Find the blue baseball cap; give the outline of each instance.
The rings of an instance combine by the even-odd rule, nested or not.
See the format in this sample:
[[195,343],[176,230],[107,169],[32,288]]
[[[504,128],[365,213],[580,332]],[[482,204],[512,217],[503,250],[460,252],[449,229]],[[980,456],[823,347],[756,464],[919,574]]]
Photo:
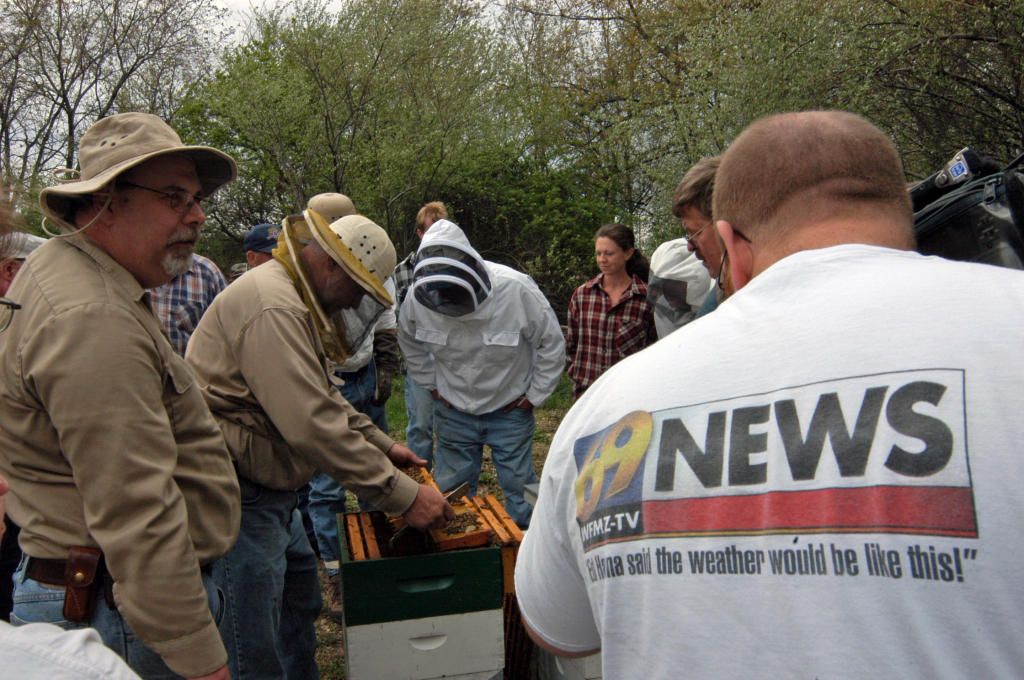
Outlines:
[[253,251],[269,253],[277,246],[278,237],[281,230],[280,226],[266,223],[262,223],[251,228],[246,234],[243,240],[243,247],[245,251]]

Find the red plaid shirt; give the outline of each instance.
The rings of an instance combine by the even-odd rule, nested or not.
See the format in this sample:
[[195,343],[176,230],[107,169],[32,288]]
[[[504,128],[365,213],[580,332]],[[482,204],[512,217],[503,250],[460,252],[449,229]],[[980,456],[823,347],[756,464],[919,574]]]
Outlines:
[[623,358],[644,348],[657,339],[652,310],[647,301],[647,286],[641,279],[634,275],[632,284],[614,306],[610,306],[610,298],[601,286],[603,273],[575,290],[570,301],[568,329],[566,343],[567,371],[574,384],[574,399],[578,398],[605,370]]

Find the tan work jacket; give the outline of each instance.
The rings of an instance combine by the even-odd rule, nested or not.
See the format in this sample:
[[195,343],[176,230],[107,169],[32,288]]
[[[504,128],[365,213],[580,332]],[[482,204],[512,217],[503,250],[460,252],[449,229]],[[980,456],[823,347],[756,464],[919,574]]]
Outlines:
[[241,517],[238,482],[221,435],[184,361],[175,353],[148,304],[148,296],[133,276],[83,235],[51,239],[28,258],[7,295],[22,305],[0,342],[0,470],[10,481],[8,511],[21,529],[20,543],[26,555],[65,560],[70,546],[100,547],[115,581],[114,596],[119,610],[143,643],[161,655],[171,669],[185,676],[209,673],[226,663],[227,655],[210,611],[199,568],[226,554],[236,538]]
[[354,409],[332,384],[327,359],[310,314],[284,268],[273,260],[246,273],[217,296],[202,318],[188,344],[186,356],[210,408],[221,427],[240,476],[272,489],[291,490],[303,486],[318,468],[365,501],[386,512],[398,514],[410,508],[418,491],[417,483],[394,467],[385,454],[395,441],[375,427],[368,417]]

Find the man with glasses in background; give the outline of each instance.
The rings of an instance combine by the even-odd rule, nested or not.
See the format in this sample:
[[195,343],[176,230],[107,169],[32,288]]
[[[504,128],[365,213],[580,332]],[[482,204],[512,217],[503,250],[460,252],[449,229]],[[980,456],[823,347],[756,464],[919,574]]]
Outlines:
[[[716,173],[722,156],[701,158],[684,176],[673,195],[672,204],[673,214],[679,217],[686,234],[687,246],[703,264],[712,279],[718,281],[724,261],[724,250],[712,224],[712,198]],[[720,284],[709,291],[697,313],[697,318],[714,310],[724,297]]]
[[165,122],[149,114],[125,113],[98,120],[82,138],[74,177],[39,194],[43,216],[63,232],[40,247],[22,267],[8,294],[22,305],[0,345],[0,471],[11,483],[7,509],[22,528],[20,542],[25,555],[15,575],[13,623],[50,622],[67,628],[89,625],[144,678],[227,678],[227,655],[216,624],[224,606],[210,576],[211,565],[234,544],[240,521],[239,483],[221,435],[184,360],[175,353],[152,310],[148,290],[188,270],[205,216],[201,201],[237,175],[232,157],[210,147],[186,146]]
[[[408,446],[431,467],[433,462],[435,440],[434,429],[434,401],[429,391],[417,384],[406,371],[404,383],[404,392],[408,421],[406,432]],[[396,289],[396,314],[400,313],[401,306],[412,284],[417,258],[417,251],[413,250],[396,266],[393,278]],[[449,220],[449,214],[446,205],[438,200],[424,204],[418,211],[415,220],[416,235],[421,240],[428,229],[439,220]]]

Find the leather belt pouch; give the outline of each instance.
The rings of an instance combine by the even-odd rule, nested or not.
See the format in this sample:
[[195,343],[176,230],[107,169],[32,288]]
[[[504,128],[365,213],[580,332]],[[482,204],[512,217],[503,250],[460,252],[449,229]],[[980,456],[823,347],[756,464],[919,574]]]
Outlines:
[[96,597],[102,572],[101,565],[102,552],[96,548],[73,546],[69,550],[65,571],[66,585],[63,613],[65,619],[74,622],[90,622],[94,611]]

